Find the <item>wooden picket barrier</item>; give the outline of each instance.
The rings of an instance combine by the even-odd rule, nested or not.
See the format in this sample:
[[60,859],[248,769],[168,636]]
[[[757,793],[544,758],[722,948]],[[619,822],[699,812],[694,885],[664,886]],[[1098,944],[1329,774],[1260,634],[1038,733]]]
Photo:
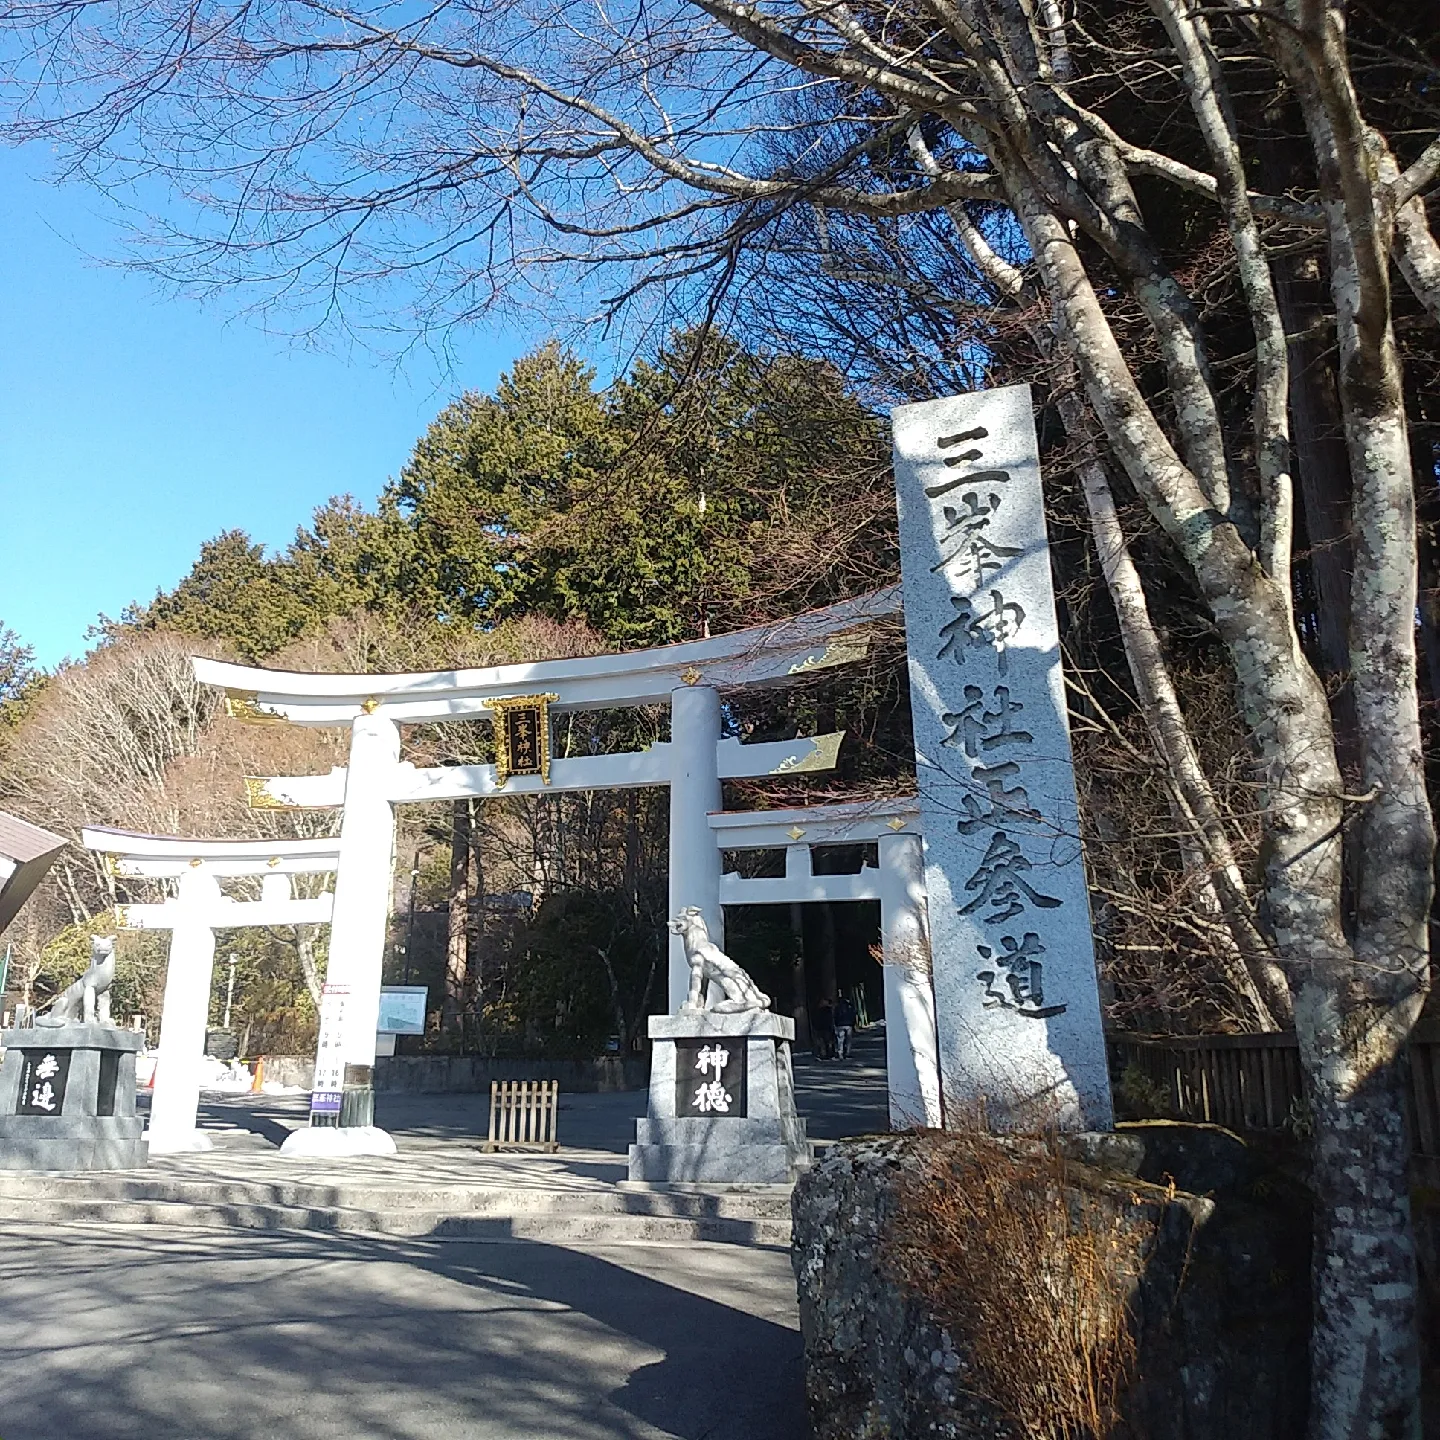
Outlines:
[[1165,1037],[1113,1033],[1109,1038],[1112,1072],[1118,1077],[1132,1065],[1167,1097],[1169,1111],[1175,1118],[1221,1125],[1238,1132],[1283,1130],[1302,1094],[1297,1039],[1291,1034],[1263,1034]]
[[556,1135],[559,1088],[558,1080],[492,1080],[488,1139],[481,1145],[483,1150],[494,1151],[504,1148],[535,1150],[551,1153],[559,1151]]
[[[1304,1087],[1295,1035],[1282,1033],[1237,1035],[1162,1037],[1113,1032],[1108,1038],[1112,1074],[1118,1079],[1132,1066],[1165,1096],[1164,1109],[1174,1118],[1220,1125],[1242,1134],[1275,1134],[1294,1127],[1303,1116]],[[1411,1040],[1407,1116],[1414,1160],[1414,1178],[1418,1183],[1440,1188],[1440,1021],[1426,1021],[1416,1028]]]

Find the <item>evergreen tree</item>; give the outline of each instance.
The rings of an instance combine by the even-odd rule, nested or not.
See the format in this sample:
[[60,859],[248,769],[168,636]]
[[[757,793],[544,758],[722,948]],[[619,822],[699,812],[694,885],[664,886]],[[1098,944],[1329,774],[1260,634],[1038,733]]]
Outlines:
[[43,681],[42,673],[35,666],[35,654],[32,647],[24,643],[17,633],[0,621],[0,732],[13,729],[18,723],[29,701],[34,697]]
[[879,427],[828,366],[787,356],[757,357],[726,341],[680,334],[653,363],[641,364],[603,396],[594,390],[594,371],[552,344],[517,364],[491,397],[466,394],[438,417],[381,503],[415,534],[406,588],[415,607],[454,617],[532,614],[582,619],[619,647],[670,643],[814,604],[894,578],[893,512]]
[[293,589],[284,582],[275,563],[266,558],[263,545],[253,543],[243,530],[229,530],[202,545],[199,558],[173,591],[160,593],[148,607],[127,612],[126,621],[143,629],[164,629],[225,641],[241,659],[259,661],[302,633],[311,617]]
[[383,506],[379,514],[368,512],[349,495],[333,497],[315,511],[309,527],[298,527],[295,539],[273,569],[277,582],[288,591],[305,613],[304,633],[309,633],[331,618],[349,616],[361,611],[393,616],[403,607],[408,578],[416,572],[414,532],[397,517],[392,506]]
[[467,392],[440,412],[372,513],[347,495],[330,499],[277,557],[236,529],[206,542],[192,570],[175,588],[125,616],[125,624],[220,639],[243,660],[265,660],[298,638],[319,634],[331,620],[366,613],[419,625],[494,627],[507,619],[582,620],[615,647],[633,648],[666,644],[791,613],[888,582],[898,570],[885,443],[878,421],[849,392],[833,366],[792,356],[755,354],[723,338],[684,332],[602,393],[594,369],[553,342],[516,362],[490,395]]
[[501,380],[493,397],[468,392],[444,410],[418,443],[410,460],[382,497],[382,515],[399,517],[414,537],[402,584],[414,607],[453,619],[537,610],[563,619],[584,611],[565,595],[562,554],[555,553],[555,517],[567,513],[577,494],[592,493],[600,479],[620,464],[625,440],[594,388],[595,371],[553,343],[520,360]]

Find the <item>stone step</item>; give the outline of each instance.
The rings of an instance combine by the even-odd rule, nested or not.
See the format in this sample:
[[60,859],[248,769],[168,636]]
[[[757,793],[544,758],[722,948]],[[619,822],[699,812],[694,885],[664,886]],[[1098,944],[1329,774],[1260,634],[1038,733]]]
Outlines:
[[220,1204],[165,1200],[127,1200],[49,1196],[28,1197],[0,1196],[0,1220],[41,1224],[158,1225],[218,1229],[315,1232],[484,1241],[523,1240],[547,1243],[692,1243],[702,1241],[761,1246],[789,1246],[790,1218],[748,1218],[714,1215],[688,1216],[590,1208],[521,1211],[511,1214],[324,1206],[307,1207],[247,1202]]
[[81,1175],[0,1171],[0,1207],[9,1202],[122,1204],[129,1203],[178,1204],[215,1207],[254,1206],[300,1210],[495,1216],[573,1214],[650,1217],[660,1219],[789,1222],[789,1187],[779,1186],[727,1191],[595,1186],[584,1187],[477,1184],[342,1184],[98,1171]]

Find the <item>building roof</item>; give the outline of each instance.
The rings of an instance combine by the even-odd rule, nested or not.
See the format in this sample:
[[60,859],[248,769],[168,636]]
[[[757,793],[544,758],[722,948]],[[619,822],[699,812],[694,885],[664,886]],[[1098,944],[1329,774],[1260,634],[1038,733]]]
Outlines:
[[59,850],[67,843],[62,837],[0,810],[0,855],[24,864]]

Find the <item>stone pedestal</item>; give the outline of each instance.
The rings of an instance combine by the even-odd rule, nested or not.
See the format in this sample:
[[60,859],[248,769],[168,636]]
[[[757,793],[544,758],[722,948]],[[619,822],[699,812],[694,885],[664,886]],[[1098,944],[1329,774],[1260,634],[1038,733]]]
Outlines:
[[767,1011],[726,1014],[704,1011],[650,1017],[649,1032],[653,1044],[648,1116],[637,1121],[637,1141],[629,1150],[629,1180],[650,1183],[789,1183],[811,1162],[811,1149],[795,1107],[791,1051],[794,1021]]
[[73,1023],[0,1032],[5,1052],[0,1071],[0,1169],[64,1171],[137,1168],[146,1163],[141,1120],[135,1113],[135,1058],[144,1041],[141,1034],[108,1026]]

